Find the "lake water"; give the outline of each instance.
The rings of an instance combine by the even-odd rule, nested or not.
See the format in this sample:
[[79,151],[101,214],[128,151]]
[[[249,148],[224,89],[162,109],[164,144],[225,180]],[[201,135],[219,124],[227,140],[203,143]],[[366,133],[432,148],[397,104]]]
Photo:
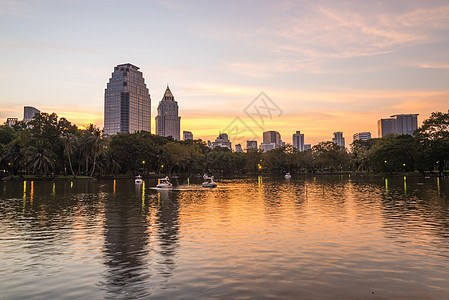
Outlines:
[[0,182],[0,299],[182,299],[229,298],[324,299],[449,299],[449,179],[430,178],[376,177],[352,178],[345,176],[283,178],[263,176],[250,178],[217,180],[219,187],[211,190],[200,187],[201,179],[175,179],[174,190],[155,190],[156,180],[145,180],[144,186],[136,186],[132,179],[62,182]]

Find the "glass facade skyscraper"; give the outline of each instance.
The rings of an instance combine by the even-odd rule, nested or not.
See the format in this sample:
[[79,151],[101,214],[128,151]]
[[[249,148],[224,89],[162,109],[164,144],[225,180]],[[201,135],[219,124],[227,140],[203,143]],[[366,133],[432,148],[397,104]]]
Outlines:
[[151,100],[148,88],[146,86],[143,74],[138,67],[128,63],[116,66],[105,91],[104,124],[104,135],[113,135],[119,133],[131,133],[139,131],[146,131],[151,132]]
[[155,119],[156,123],[156,133],[157,135],[166,137],[171,136],[176,140],[180,140],[180,121],[181,117],[179,117],[178,112],[179,108],[177,102],[174,97],[168,86],[167,86],[166,90],[162,99],[159,103],[158,108],[158,114]]

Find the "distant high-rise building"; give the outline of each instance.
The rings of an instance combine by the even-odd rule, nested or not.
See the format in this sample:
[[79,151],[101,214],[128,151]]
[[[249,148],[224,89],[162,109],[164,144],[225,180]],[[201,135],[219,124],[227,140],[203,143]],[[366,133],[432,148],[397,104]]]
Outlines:
[[415,130],[418,128],[418,124],[417,117],[420,114],[399,114],[395,115],[392,115],[390,118],[378,120],[378,137],[383,137],[389,134],[400,134],[398,135],[404,134],[413,135]]
[[296,132],[293,136],[292,143],[293,141],[293,147],[297,149],[299,151],[304,151],[304,134],[301,134],[300,131],[296,131]]
[[184,141],[189,140],[193,140],[193,136],[192,132],[188,131],[183,131],[183,139]]
[[276,143],[263,143],[260,145],[260,149],[264,152],[266,152],[277,148],[276,145]]
[[420,114],[400,114],[396,115],[392,115],[391,117],[396,120],[395,123],[395,130],[397,134],[402,134],[413,135],[415,130],[417,130],[418,126],[417,117]]
[[156,118],[156,134],[160,136],[166,136],[164,137],[172,136],[176,140],[180,140],[180,121],[181,117],[179,117],[178,112],[179,111],[178,104],[168,86],[167,86],[166,90],[162,99],[159,103],[158,108],[158,114]]
[[342,147],[345,147],[345,138],[343,136],[343,132],[334,132],[333,135],[334,133],[334,138],[332,140],[334,143]]
[[241,144],[236,144],[235,147],[235,152],[243,152],[243,150],[241,146]]
[[304,151],[312,149],[311,148],[311,144],[304,144]]
[[7,125],[11,127],[15,125],[18,121],[18,118],[7,118],[7,122],[6,120],[5,125]]
[[113,135],[119,133],[131,133],[139,131],[151,131],[151,98],[142,73],[137,66],[128,63],[116,66],[109,81],[105,90],[104,123],[104,135]]
[[282,146],[282,142],[280,133],[276,131],[268,131],[263,133],[263,143],[266,144],[274,143],[277,149],[278,148]]
[[378,120],[378,137],[380,138],[385,136],[389,134],[394,134],[395,132],[394,127],[395,119],[389,118],[385,119],[382,119]]
[[23,121],[26,125],[27,124],[34,118],[35,114],[40,114],[40,110],[39,110],[34,107],[28,106],[24,106],[24,116]]
[[232,150],[231,142],[229,141],[228,136],[226,133],[220,133],[219,135],[214,142],[212,142],[208,141],[208,147],[212,148],[212,149],[216,147],[225,147]]
[[247,151],[252,149],[256,149],[257,151],[257,141],[247,141],[246,144],[246,149]]
[[359,133],[355,133],[353,136],[353,141],[357,140],[361,140],[365,141],[371,138],[371,133],[369,132],[361,132]]

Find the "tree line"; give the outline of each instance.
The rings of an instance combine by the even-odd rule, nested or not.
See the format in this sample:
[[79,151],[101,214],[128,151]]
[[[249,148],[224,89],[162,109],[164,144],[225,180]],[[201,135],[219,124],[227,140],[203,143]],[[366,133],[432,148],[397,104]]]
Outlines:
[[233,152],[227,148],[218,147],[212,150],[201,140],[176,141],[169,137],[157,136],[145,131],[130,134],[124,133],[102,138],[100,129],[91,124],[82,129],[78,128],[65,118],[59,118],[56,114],[40,113],[27,125],[20,122],[12,127],[5,125],[0,126],[0,168],[4,173],[17,175],[30,174],[47,176],[54,175],[93,176],[119,174],[146,174],[150,173],[173,174],[202,174],[206,172],[230,174],[257,173],[280,173],[352,172],[356,171],[380,173],[411,172],[417,171],[423,174],[435,171],[443,175],[449,161],[449,113],[434,112],[413,135],[391,135],[381,138],[373,138],[366,141],[356,140],[346,149],[328,141],[320,142],[309,150],[300,152],[290,145],[278,148],[264,153],[256,149],[243,153]]

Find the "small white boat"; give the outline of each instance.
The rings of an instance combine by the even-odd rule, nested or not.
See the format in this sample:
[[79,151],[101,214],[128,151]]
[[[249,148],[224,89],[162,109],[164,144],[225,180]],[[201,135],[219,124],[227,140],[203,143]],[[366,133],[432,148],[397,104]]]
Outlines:
[[135,184],[142,184],[143,182],[143,181],[140,175],[138,175],[137,177],[136,175]]
[[202,184],[203,187],[212,188],[213,188],[217,187],[217,184],[218,183],[214,182],[214,176],[209,177],[205,174],[203,177],[205,181]]
[[285,179],[290,179],[291,178],[291,174],[289,172],[285,174]]
[[170,188],[172,187],[172,183],[169,182],[169,178],[167,175],[167,177],[159,179],[159,183],[157,184],[156,188]]

